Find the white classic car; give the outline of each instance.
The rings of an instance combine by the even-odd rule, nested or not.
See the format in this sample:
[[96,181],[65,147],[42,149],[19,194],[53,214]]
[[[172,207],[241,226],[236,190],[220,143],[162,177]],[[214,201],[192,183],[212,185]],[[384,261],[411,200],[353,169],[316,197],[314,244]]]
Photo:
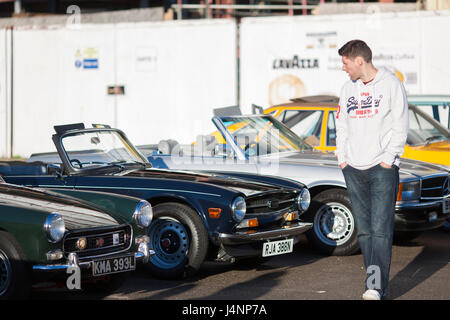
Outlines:
[[[326,254],[339,255],[349,255],[358,251],[356,228],[343,175],[334,154],[316,151],[293,132],[270,115],[251,115],[247,116],[216,116],[211,119],[219,130],[207,136],[199,136],[194,144],[182,145],[173,140],[163,140],[157,145],[137,146],[148,158],[154,167],[164,168],[226,172],[230,175],[245,177],[245,173],[272,175],[302,182],[309,188],[312,199],[311,205],[304,218],[313,223],[313,228],[306,233],[310,242]],[[438,228],[444,225],[450,214],[449,167],[411,160],[403,159],[400,168],[400,190],[397,198],[395,224],[395,240],[411,240],[423,231]]]

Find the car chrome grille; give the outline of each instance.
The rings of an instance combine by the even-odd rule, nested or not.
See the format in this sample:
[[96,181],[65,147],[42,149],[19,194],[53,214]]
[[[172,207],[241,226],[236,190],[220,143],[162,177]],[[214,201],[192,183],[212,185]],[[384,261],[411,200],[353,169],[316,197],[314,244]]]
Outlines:
[[[71,232],[67,234],[64,240],[63,250],[66,256],[70,253],[77,253],[78,257],[83,258],[115,253],[125,250],[131,245],[132,233],[131,227],[127,225],[128,226],[121,226],[106,228],[99,228],[87,230]],[[76,243],[81,239],[85,239],[86,247],[81,249]]]
[[436,176],[428,178],[422,179],[421,198],[424,199],[430,199],[441,198],[449,194],[449,175],[443,175],[441,176]]
[[272,192],[256,196],[247,198],[246,204],[247,208],[247,213],[249,214],[274,213],[272,212],[293,208],[294,206],[295,200],[299,193],[293,192],[278,192],[274,193]]

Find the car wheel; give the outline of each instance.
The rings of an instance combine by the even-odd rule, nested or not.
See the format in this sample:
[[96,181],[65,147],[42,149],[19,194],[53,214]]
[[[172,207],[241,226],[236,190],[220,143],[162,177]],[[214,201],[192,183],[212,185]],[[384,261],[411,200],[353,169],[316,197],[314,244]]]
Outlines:
[[20,246],[14,238],[8,233],[0,230],[0,299],[23,299],[27,298],[30,292],[31,284],[30,274],[25,265],[23,252]]
[[149,261],[146,266],[148,271],[156,277],[170,279],[187,277],[196,273],[205,259],[208,249],[208,245],[209,241],[207,232],[203,222],[198,213],[189,207],[178,203],[165,203],[157,205],[153,208],[154,217],[152,223],[148,229],[148,235],[150,239],[150,248],[154,250],[156,254],[150,257]]
[[351,209],[350,200],[347,191],[340,189],[331,189],[318,193],[312,200],[310,208],[305,215],[305,219],[309,222],[313,222],[313,228],[307,231],[306,235],[310,243],[324,254],[331,255],[342,256],[351,255],[359,251],[359,245],[357,241],[357,231],[355,221]]

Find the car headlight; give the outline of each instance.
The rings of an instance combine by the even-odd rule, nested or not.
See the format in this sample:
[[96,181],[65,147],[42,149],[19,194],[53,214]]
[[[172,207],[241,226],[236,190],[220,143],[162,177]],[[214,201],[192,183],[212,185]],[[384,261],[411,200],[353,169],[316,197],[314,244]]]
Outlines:
[[49,242],[56,243],[60,241],[64,236],[65,230],[65,224],[64,220],[60,214],[56,213],[51,213],[47,218],[44,224],[44,229],[47,235],[47,236]]
[[238,222],[242,221],[244,219],[246,212],[246,204],[245,199],[241,196],[237,196],[232,203],[231,207],[233,218]]
[[306,211],[309,207],[311,200],[311,198],[309,190],[306,188],[304,188],[299,195],[296,200],[298,209],[302,212]]
[[143,227],[148,227],[150,224],[153,218],[153,211],[151,205],[147,201],[143,200],[141,200],[137,205],[134,213],[133,216],[138,226]]
[[418,181],[404,182],[400,183],[399,185],[399,189],[397,197],[397,201],[403,201],[418,200],[420,197],[420,181],[416,180]]

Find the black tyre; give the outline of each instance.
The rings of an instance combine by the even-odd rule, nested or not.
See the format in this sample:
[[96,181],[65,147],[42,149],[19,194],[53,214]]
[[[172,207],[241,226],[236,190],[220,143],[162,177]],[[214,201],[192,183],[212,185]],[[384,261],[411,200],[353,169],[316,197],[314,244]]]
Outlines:
[[400,244],[406,243],[416,238],[424,232],[421,231],[394,231],[393,243]]
[[327,255],[331,255],[342,256],[351,255],[359,251],[359,245],[357,239],[357,232],[355,220],[352,214],[350,200],[347,191],[342,189],[330,189],[321,192],[312,199],[310,207],[305,214],[305,219],[309,222],[313,222],[313,228],[307,231],[306,235],[310,243],[321,252]]
[[150,248],[154,250],[156,254],[150,257],[149,262],[146,267],[149,272],[156,277],[168,279],[181,278],[191,276],[198,271],[206,256],[208,249],[209,240],[207,231],[202,220],[196,211],[185,205],[177,203],[164,203],[155,206],[153,209],[154,216],[153,221],[148,230],[148,234],[150,238]]
[[31,285],[31,280],[30,273],[25,264],[25,256],[18,242],[8,233],[0,230],[0,299],[25,299],[29,296]]

